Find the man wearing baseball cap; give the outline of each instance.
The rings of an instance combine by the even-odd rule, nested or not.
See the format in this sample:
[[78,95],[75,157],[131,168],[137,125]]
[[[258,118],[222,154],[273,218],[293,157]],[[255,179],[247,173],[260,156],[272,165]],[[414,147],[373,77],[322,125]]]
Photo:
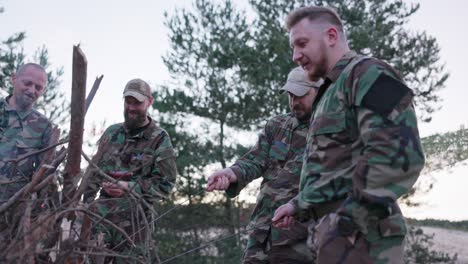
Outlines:
[[[143,258],[145,263],[153,263],[157,261],[156,252],[149,252],[155,247],[151,236],[153,230],[147,230],[147,223],[151,223],[151,219],[147,219],[153,204],[167,197],[173,188],[176,178],[176,172],[175,154],[168,133],[163,129],[156,125],[154,121],[148,114],[148,108],[153,104],[153,99],[150,86],[144,81],[140,79],[133,79],[127,83],[123,92],[124,100],[124,123],[115,124],[106,129],[99,141],[99,146],[97,152],[92,161],[99,169],[91,165],[87,169],[87,177],[90,181],[84,195],[84,200],[92,210],[114,224],[114,226],[101,221],[91,233],[103,236],[106,247],[120,255],[125,255],[126,258],[111,257],[115,263],[127,263],[128,260],[136,257]],[[132,241],[127,238],[116,227],[121,228],[128,234]],[[104,172],[115,179],[104,178],[100,171]],[[101,191],[99,198],[95,200],[96,195],[99,190]],[[153,245],[149,247],[140,245]]]
[[281,205],[296,196],[298,192],[303,153],[305,148],[308,125],[312,110],[312,103],[316,95],[320,82],[310,82],[302,68],[298,67],[290,72],[286,83],[279,91],[283,94],[287,92],[289,99],[290,113],[275,116],[269,120],[261,133],[255,146],[247,153],[230,167],[216,171],[208,179],[207,191],[220,190],[225,190],[229,197],[235,197],[248,183],[257,178],[263,177],[263,179],[257,199],[257,204],[251,217],[250,227],[252,228],[244,255],[243,263],[253,264],[262,263],[313,263],[314,257],[306,246],[307,230],[307,224],[297,222],[288,230],[274,228],[271,221],[274,211]]

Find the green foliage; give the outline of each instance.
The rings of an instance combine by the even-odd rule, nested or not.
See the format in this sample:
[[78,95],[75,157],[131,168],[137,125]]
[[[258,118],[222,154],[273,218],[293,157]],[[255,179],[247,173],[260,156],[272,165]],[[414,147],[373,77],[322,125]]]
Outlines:
[[24,62],[24,56],[23,49],[21,44],[25,37],[25,32],[15,33],[12,37],[11,35],[7,40],[0,42],[0,89],[7,93],[11,93],[11,85],[10,80],[12,75],[16,70],[19,62]]
[[[178,155],[178,167],[179,175],[177,191],[174,198],[188,198],[190,205],[196,206],[202,202],[210,201],[222,209],[222,214],[216,219],[223,224],[222,232],[234,233],[240,227],[237,219],[238,209],[228,198],[215,195],[208,196],[204,191],[205,180],[203,176],[208,165],[219,164],[224,167],[245,148],[230,139],[236,130],[249,128],[264,117],[257,114],[256,110],[265,104],[257,102],[256,92],[251,90],[239,77],[240,57],[245,56],[242,49],[246,42],[251,41],[248,24],[243,13],[236,11],[230,0],[217,4],[205,0],[194,1],[193,12],[186,9],[177,10],[173,16],[166,15],[166,25],[169,29],[171,49],[163,59],[177,84],[162,88],[155,95],[154,107],[159,110],[160,125],[169,131]],[[191,238],[184,241],[182,248],[199,244],[202,231],[196,222],[189,226]],[[239,238],[234,238],[229,242],[231,250],[218,250],[218,256],[228,260],[239,255]],[[206,210],[200,212],[204,219],[212,217]],[[194,207],[189,216],[196,212]],[[201,129],[194,130],[195,125]]]
[[[455,165],[468,159],[468,129],[462,127],[458,130],[441,134],[437,134],[422,138],[422,143],[426,159],[426,163],[422,174],[425,175],[431,172],[449,169]],[[420,182],[408,193],[399,200],[410,206],[417,206],[421,204],[416,203],[411,199],[416,193],[421,194],[429,192],[433,186],[432,182]]]
[[[183,206],[172,213],[170,217],[162,218],[156,222],[157,227],[156,240],[159,241],[159,255],[162,260],[166,260],[177,255],[201,246],[207,246],[176,259],[170,263],[219,263],[221,259],[226,263],[240,263],[243,251],[243,246],[246,242],[246,233],[240,236],[232,236],[228,226],[225,220],[226,209],[223,205],[219,204],[200,203]],[[156,209],[160,212],[165,212],[171,209],[175,205],[170,204],[161,205]],[[240,225],[244,227],[247,223],[247,217],[242,217]],[[235,210],[246,211],[238,208],[239,204],[234,204]],[[235,241],[240,239],[240,244]],[[214,240],[220,240],[213,243]]]
[[193,12],[186,10],[179,10],[171,17],[167,16],[166,26],[170,29],[169,37],[171,45],[171,50],[163,59],[173,77],[183,86],[170,89],[163,91],[168,99],[160,109],[162,111],[176,111],[187,113],[206,118],[219,124],[242,129],[249,129],[253,123],[265,120],[265,114],[256,110],[263,110],[267,98],[259,96],[259,92],[251,88],[241,77],[239,73],[242,69],[242,59],[251,55],[245,45],[252,42],[249,25],[244,13],[236,11],[231,1],[225,1],[215,4],[207,0],[196,0]]
[[[60,79],[64,72],[62,67],[55,69],[51,69],[52,67],[50,62],[47,48],[43,45],[35,52],[34,61],[41,65],[46,69],[48,81],[47,84],[47,89],[39,99],[36,104],[36,108],[47,116],[54,123],[60,126],[64,125],[68,126],[70,108],[70,104],[63,89],[62,88]],[[62,128],[68,129],[68,127],[64,127]]]
[[468,220],[462,221],[439,220],[437,219],[426,219],[422,220],[412,219],[407,219],[408,223],[412,225],[425,226],[440,227],[440,228],[456,230],[468,232]]
[[468,129],[461,127],[459,130],[442,134],[436,134],[422,139],[422,142],[427,160],[425,168],[428,171],[440,170],[445,168],[449,168],[462,161],[468,159]]
[[249,2],[257,14],[253,34],[255,41],[251,50],[252,55],[248,56],[241,75],[256,88],[267,87],[271,90],[269,96],[276,108],[282,108],[278,97],[272,92],[281,86],[293,64],[291,60],[292,56],[289,46],[287,33],[283,25],[286,15],[292,10],[300,6],[314,5],[334,7],[340,15],[344,23],[350,48],[362,54],[373,56],[386,61],[397,69],[414,92],[416,96],[416,103],[420,119],[429,122],[431,118],[431,114],[439,108],[438,104],[440,100],[438,93],[445,85],[448,75],[443,65],[440,61],[440,48],[435,38],[424,32],[416,32],[408,30],[405,26],[410,18],[419,8],[418,4],[407,5],[403,0],[367,0],[363,1],[341,0],[292,1],[280,0],[250,0]]
[[452,255],[439,251],[433,250],[433,235],[429,235],[425,234],[421,228],[410,226],[409,232],[407,235],[407,246],[405,249],[405,263],[419,264],[438,263],[456,263],[457,258],[457,254]]
[[[242,93],[243,84],[235,79],[228,79],[232,71],[228,66],[236,63],[234,54],[230,52],[223,54],[221,50],[235,50],[236,46],[228,41],[221,44],[220,48],[212,50],[210,41],[216,42],[223,38],[221,29],[216,27],[237,19],[229,2],[222,10],[200,0],[196,5],[200,12],[219,12],[205,19],[212,21],[223,20],[210,28],[208,33],[200,33],[206,26],[206,22],[189,14],[184,10],[180,11],[181,18],[176,16],[169,18],[167,24],[171,30],[172,50],[165,58],[165,62],[169,69],[184,86],[162,87],[155,95],[154,107],[161,112],[158,116],[160,125],[168,131],[178,155],[177,164],[179,175],[177,182],[177,191],[174,195],[174,200],[188,200],[189,207],[177,210],[172,216],[160,220],[157,237],[160,242],[159,251],[162,260],[196,247],[213,239],[239,230],[239,221],[235,219],[239,209],[224,197],[209,196],[204,192],[205,178],[200,175],[204,174],[208,165],[218,163],[225,168],[227,162],[245,151],[245,147],[230,141],[225,127],[235,124],[235,127],[244,128],[252,122],[242,123],[239,119],[245,117],[248,110],[236,96]],[[219,259],[230,260],[226,263],[239,263],[243,251],[239,237],[234,237],[205,248],[176,260],[172,263],[219,263]],[[242,23],[236,25],[238,32],[242,31]],[[193,45],[201,48],[196,52],[191,49]],[[202,129],[193,131],[194,123]],[[187,21],[180,24],[180,19]],[[187,35],[186,32],[195,32]]]
[[[162,261],[212,240],[241,230],[246,222],[245,205],[237,202],[229,203],[226,198],[204,192],[205,174],[216,164],[226,167],[227,163],[246,152],[246,147],[236,143],[234,136],[237,131],[258,129],[266,119],[287,109],[287,97],[278,95],[278,89],[283,85],[290,70],[294,67],[287,33],[283,26],[286,13],[299,6],[312,4],[334,6],[343,18],[351,48],[358,52],[385,60],[397,68],[414,91],[422,120],[429,121],[431,113],[437,109],[438,91],[443,88],[448,75],[439,61],[439,48],[435,39],[424,32],[411,32],[404,28],[408,20],[418,9],[418,5],[407,5],[401,0],[367,0],[363,1],[339,0],[320,1],[250,0],[249,3],[254,12],[252,19],[248,19],[245,13],[235,8],[232,1],[194,0],[194,7],[176,10],[172,15],[166,14],[166,25],[169,30],[170,49],[163,59],[172,77],[173,83],[161,87],[154,95],[160,125],[168,131],[177,150],[179,175],[177,191],[172,197],[179,202],[188,200],[188,205],[178,209],[158,222],[157,238]],[[245,242],[241,236],[226,241],[213,244],[206,248],[175,260],[174,263],[239,263]],[[420,245],[422,250],[426,250],[428,238]],[[169,204],[162,212],[175,205]]]
[[[43,95],[36,103],[35,108],[48,117],[54,123],[60,126],[68,124],[70,106],[65,94],[61,86],[60,79],[63,74],[63,66],[53,70],[50,62],[47,48],[43,46],[37,49],[31,60],[43,66],[46,70],[48,79],[47,88]],[[11,36],[4,41],[0,41],[0,87],[1,95],[11,94],[13,89],[11,82],[11,77],[16,71],[19,66],[27,62],[23,47],[23,41],[26,36],[24,32],[20,32]],[[68,127],[62,127],[66,129]]]

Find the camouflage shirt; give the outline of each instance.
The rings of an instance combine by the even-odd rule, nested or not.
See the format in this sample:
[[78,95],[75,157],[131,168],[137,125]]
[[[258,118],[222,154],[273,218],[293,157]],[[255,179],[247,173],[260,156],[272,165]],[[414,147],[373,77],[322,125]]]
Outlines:
[[251,217],[251,225],[257,225],[266,224],[255,229],[251,234],[254,238],[262,244],[269,234],[274,245],[288,244],[293,241],[305,238],[307,234],[307,229],[302,225],[298,223],[289,230],[277,229],[271,226],[271,219],[276,209],[298,194],[300,172],[302,165],[302,155],[305,147],[308,124],[299,122],[292,114],[277,115],[268,121],[255,146],[247,153],[230,167],[237,176],[237,183],[230,185],[227,191],[228,195],[232,197],[236,196],[248,183],[257,178],[263,177],[259,193],[257,197],[257,203]]
[[19,158],[46,147],[50,139],[52,128],[52,123],[44,116],[35,110],[18,111],[8,104],[9,97],[0,99],[0,199],[0,203],[4,200],[9,198],[30,181],[34,172],[40,164],[42,157],[41,155],[33,155],[21,161],[16,165],[10,161]]
[[339,214],[351,217],[362,233],[366,233],[368,217],[376,215],[380,218],[388,215],[397,198],[408,192],[415,182],[425,163],[417,127],[417,119],[413,106],[413,93],[402,81],[396,72],[388,65],[376,59],[360,56],[353,52],[349,52],[342,57],[328,74],[318,94],[313,106],[313,114],[309,129],[303,169],[301,173],[300,192],[297,205],[302,209],[309,209],[331,201],[346,199],[338,210]]
[[[121,180],[129,181],[129,187],[139,194],[148,201],[152,203],[168,196],[173,188],[176,178],[177,170],[176,172],[175,154],[168,133],[163,129],[157,126],[152,119],[148,126],[141,131],[134,135],[130,135],[129,132],[122,123],[113,125],[106,129],[99,141],[99,146],[96,154],[93,158],[93,162],[102,170],[107,173],[118,171],[124,171],[132,174],[126,178],[122,178]],[[102,181],[106,181],[91,167],[89,167],[87,173],[91,173],[90,177],[90,183],[85,194],[85,201],[89,203],[94,199]],[[106,192],[102,191],[100,196],[106,196]]]

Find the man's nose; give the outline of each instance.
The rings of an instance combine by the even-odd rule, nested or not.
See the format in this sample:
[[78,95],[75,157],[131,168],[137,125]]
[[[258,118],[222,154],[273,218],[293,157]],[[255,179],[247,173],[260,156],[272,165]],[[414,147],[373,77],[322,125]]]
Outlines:
[[292,59],[294,62],[299,63],[300,59],[301,61],[302,56],[302,52],[301,52],[297,49],[293,49],[293,55]]
[[31,94],[35,94],[39,91],[36,91],[34,84],[29,85],[25,86],[27,87],[27,90],[26,91]]

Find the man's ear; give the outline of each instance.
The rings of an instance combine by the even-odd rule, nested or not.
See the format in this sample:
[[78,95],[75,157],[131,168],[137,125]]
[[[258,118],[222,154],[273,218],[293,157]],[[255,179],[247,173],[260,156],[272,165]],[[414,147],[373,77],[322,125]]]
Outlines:
[[339,40],[339,35],[338,30],[334,27],[332,26],[327,29],[325,33],[326,33],[326,39],[329,45],[332,46],[336,45],[336,44]]
[[149,96],[149,106],[152,106],[154,101],[154,99],[152,95],[150,98]]
[[16,74],[13,73],[11,77],[11,81],[14,86],[15,81],[16,83],[17,78]]

